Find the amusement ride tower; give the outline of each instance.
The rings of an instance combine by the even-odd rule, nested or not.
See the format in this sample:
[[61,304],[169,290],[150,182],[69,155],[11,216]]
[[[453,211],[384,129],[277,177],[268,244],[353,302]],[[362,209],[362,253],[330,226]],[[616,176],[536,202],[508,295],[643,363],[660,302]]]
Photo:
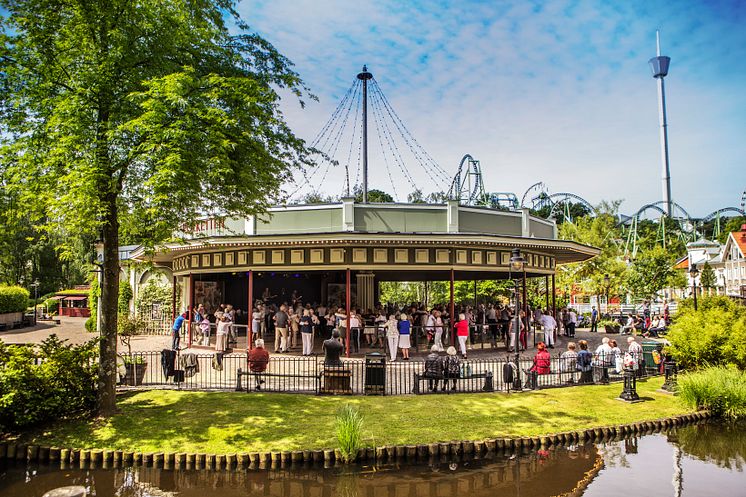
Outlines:
[[668,73],[670,62],[670,57],[666,56],[661,56],[659,31],[656,31],[657,56],[650,59],[649,63],[653,72],[653,76],[658,82],[659,110],[661,153],[663,201],[665,204],[666,215],[672,218],[672,204],[669,160],[665,95],[664,78]]

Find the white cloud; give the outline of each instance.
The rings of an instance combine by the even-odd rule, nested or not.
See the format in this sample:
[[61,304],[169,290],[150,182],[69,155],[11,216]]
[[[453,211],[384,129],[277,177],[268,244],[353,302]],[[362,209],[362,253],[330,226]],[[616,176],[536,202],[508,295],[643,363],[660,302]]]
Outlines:
[[[543,180],[553,192],[572,191],[592,201],[623,198],[626,213],[661,198],[656,85],[646,64],[654,52],[654,28],[662,28],[663,52],[673,57],[667,88],[673,196],[694,215],[703,215],[719,207],[737,204],[746,182],[745,156],[746,112],[746,35],[742,28],[744,13],[737,5],[644,3],[558,2],[537,5],[526,1],[457,3],[300,1],[276,1],[239,4],[245,19],[289,57],[320,100],[302,111],[289,98],[284,108],[289,121],[301,136],[312,139],[330,115],[364,63],[368,65],[403,121],[431,156],[453,175],[462,155],[469,152],[481,161],[489,191],[513,191],[519,196],[532,183]],[[370,132],[371,186],[393,191],[381,159],[374,129]],[[343,182],[342,172],[331,172],[322,190],[339,191]],[[409,165],[417,184],[427,191],[432,183],[417,165]],[[408,188],[401,172],[393,178],[402,199]],[[352,148],[353,165],[357,164],[356,148]]]

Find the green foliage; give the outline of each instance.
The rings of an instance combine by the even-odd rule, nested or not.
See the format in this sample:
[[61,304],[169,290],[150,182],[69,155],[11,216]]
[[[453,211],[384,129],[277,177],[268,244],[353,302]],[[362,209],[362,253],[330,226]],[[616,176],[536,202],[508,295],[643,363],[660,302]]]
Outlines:
[[733,365],[741,369],[746,369],[746,309],[723,296],[701,298],[698,303],[698,311],[694,310],[690,301],[681,303],[676,319],[670,327],[667,337],[671,344],[669,349],[679,365],[686,369],[694,369],[706,366]]
[[12,313],[25,311],[27,307],[29,298],[29,292],[24,288],[16,286],[8,286],[0,285],[0,314],[5,313]]
[[88,333],[95,333],[97,330],[97,316],[94,314],[87,318],[84,324],[85,328]]
[[643,252],[634,260],[628,279],[628,286],[631,293],[635,296],[641,298],[651,298],[664,288],[669,286],[671,279],[675,277],[676,271],[673,267],[674,261],[670,252],[664,249],[660,246],[656,246],[648,250]]
[[95,339],[83,345],[68,345],[58,339],[55,335],[51,335],[36,348],[23,345],[7,345],[0,340],[0,432],[15,432],[63,418],[76,414],[88,412],[94,408],[96,395],[97,366],[95,362],[97,348]]
[[598,323],[599,328],[604,328],[609,327],[614,329],[619,330],[621,326],[617,321],[609,320],[600,320]]
[[[725,222],[720,234],[717,239],[721,244],[725,243],[728,237],[730,232],[738,232],[743,224],[746,224],[746,216],[735,216],[737,217],[728,218]],[[723,222],[723,219],[720,219],[721,223]]]
[[705,262],[700,275],[700,283],[701,287],[706,288],[714,288],[716,285],[716,276],[714,271],[709,262]]
[[141,318],[130,316],[126,314],[120,314],[118,321],[118,334],[120,342],[127,347],[129,355],[132,356],[131,343],[131,338],[135,335],[141,334],[146,328],[146,323]]
[[[394,199],[391,195],[381,190],[375,189],[369,189],[368,192],[368,202],[375,203],[393,203]],[[361,184],[354,187],[353,195],[355,199],[355,202],[363,202],[363,193]]]
[[336,433],[340,451],[343,457],[343,461],[347,463],[351,462],[356,458],[358,450],[363,447],[362,440],[363,417],[357,408],[349,404],[345,404],[338,412],[336,418]]
[[127,280],[120,282],[119,288],[118,303],[118,311],[120,315],[129,315],[129,311],[130,309],[129,304],[133,297],[133,291],[131,286]]
[[172,298],[173,298],[171,285],[166,285],[161,283],[155,278],[150,278],[144,286],[140,287],[136,301],[136,308],[139,313],[149,313],[154,303],[160,305],[167,314],[171,315]]
[[45,304],[47,308],[47,312],[51,315],[57,312],[59,308],[59,300],[55,299],[48,299],[44,301],[44,306]]
[[733,367],[710,367],[687,373],[678,377],[679,394],[683,401],[692,408],[704,408],[710,410],[717,415],[732,420],[742,419],[746,418],[746,372]]

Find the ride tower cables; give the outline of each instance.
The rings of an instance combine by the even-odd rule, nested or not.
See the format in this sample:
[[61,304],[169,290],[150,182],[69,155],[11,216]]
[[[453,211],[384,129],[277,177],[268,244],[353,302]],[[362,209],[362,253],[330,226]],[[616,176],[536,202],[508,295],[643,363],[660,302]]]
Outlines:
[[372,93],[376,93],[385,111],[417,162],[430,177],[441,187],[441,191],[447,191],[451,183],[452,179],[448,173],[436,162],[429,155],[417,141],[405,125],[393,108],[384,94],[375,78],[372,78]]
[[[321,163],[308,174],[303,169],[302,173],[305,181],[299,185],[289,196],[291,200],[312,184],[313,178],[323,169],[319,185],[323,185],[329,171],[332,166],[336,165],[334,158],[336,154],[351,111],[357,100],[359,89],[359,82],[355,79],[337,107],[328,120],[311,143],[311,147],[315,148],[319,153],[322,159]],[[318,188],[312,188],[311,191],[318,191]]]
[[365,202],[369,188],[383,188],[392,192],[394,198],[399,201],[399,196],[409,198],[406,191],[422,192],[417,183],[424,184],[433,193],[446,192],[451,181],[450,175],[441,167],[415,138],[394,109],[372,74],[364,66],[318,133],[310,143],[321,158],[313,168],[298,174],[295,189],[290,196],[290,200],[316,202],[321,195],[329,195],[333,198],[353,194],[357,197],[361,193]]

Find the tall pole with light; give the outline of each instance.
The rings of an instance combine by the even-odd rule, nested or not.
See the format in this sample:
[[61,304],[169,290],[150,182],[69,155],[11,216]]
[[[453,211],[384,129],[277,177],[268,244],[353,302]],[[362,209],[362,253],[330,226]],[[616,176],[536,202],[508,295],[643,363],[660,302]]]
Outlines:
[[521,389],[520,369],[519,361],[520,357],[520,295],[518,289],[518,280],[512,278],[512,272],[522,273],[524,266],[525,260],[522,256],[519,248],[513,248],[509,265],[509,278],[514,282],[515,308],[515,319],[514,323],[515,337],[515,360],[516,372],[513,387],[516,391]]
[[610,278],[608,274],[608,273],[604,275],[604,286],[606,293],[605,298],[606,296],[606,314],[610,314],[609,292],[610,290]]
[[38,279],[34,279],[36,280],[30,285],[34,288],[34,309],[33,307],[34,313],[33,311],[34,319],[34,327],[37,323],[37,310],[38,288],[40,284],[40,283]]
[[654,77],[657,81],[658,85],[661,157],[663,200],[665,207],[667,216],[672,218],[672,204],[669,160],[665,95],[664,77],[667,76],[671,58],[666,56],[661,56],[659,32],[657,30],[656,35],[657,55],[649,60],[649,63]]
[[696,263],[692,263],[689,272],[690,276],[692,280],[693,290],[693,296],[694,310],[697,311],[697,287],[696,278],[698,277],[699,273]]

